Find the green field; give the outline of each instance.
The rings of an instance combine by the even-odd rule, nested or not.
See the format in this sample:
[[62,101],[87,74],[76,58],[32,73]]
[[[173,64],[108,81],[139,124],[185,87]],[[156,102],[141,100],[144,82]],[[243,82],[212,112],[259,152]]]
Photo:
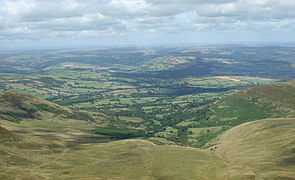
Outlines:
[[294,154],[295,80],[295,72],[293,47],[251,47],[213,46],[215,47],[151,48],[119,48],[83,49],[11,52],[0,52],[0,179],[134,179],[157,180],[202,179],[207,180],[294,179]]

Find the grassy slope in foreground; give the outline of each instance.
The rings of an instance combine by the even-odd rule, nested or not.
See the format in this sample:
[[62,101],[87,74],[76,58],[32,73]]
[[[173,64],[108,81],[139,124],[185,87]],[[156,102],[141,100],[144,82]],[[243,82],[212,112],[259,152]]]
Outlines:
[[222,135],[217,145],[217,153],[221,155],[224,158],[228,165],[228,173],[229,179],[255,179],[282,180],[295,179],[295,119],[289,118],[284,119],[268,119],[245,123],[231,129]]
[[[35,164],[41,161],[46,161],[48,155],[57,153],[62,151],[63,149],[61,145],[57,143],[50,141],[45,140],[39,137],[29,136],[24,137],[11,132],[4,128],[0,126],[0,179],[35,179],[39,176],[34,175],[25,169],[31,167]],[[33,169],[29,170],[33,172]]]
[[[61,148],[57,146],[51,148],[46,148],[31,150],[30,146],[21,149],[23,153],[21,157],[31,157],[26,164],[19,163],[11,164],[6,166],[1,165],[0,178],[11,179],[24,177],[19,179],[108,179],[126,180],[124,179],[136,180],[140,179],[149,180],[192,180],[196,179],[209,180],[235,180],[266,179],[270,180],[295,179],[295,156],[294,152],[295,146],[295,119],[287,119],[272,119],[262,120],[246,123],[231,129],[221,136],[215,151],[197,149],[178,146],[159,146],[143,140],[125,140],[108,143],[81,145],[74,148]],[[10,148],[10,157],[14,152],[15,148]],[[4,159],[5,154],[0,154],[0,159]],[[3,148],[9,148],[1,146]]]
[[224,177],[225,164],[222,159],[217,156],[212,152],[208,150],[202,150],[177,146],[158,146],[146,141],[138,140],[124,140],[108,143],[85,145],[74,148],[67,148],[63,149],[58,146],[52,149],[46,148],[32,149],[28,147],[22,148],[22,154],[19,148],[10,146],[6,147],[0,146],[0,150],[5,149],[6,154],[0,153],[0,159],[19,158],[14,162],[5,161],[1,163],[0,174],[0,179],[12,180],[13,179],[28,179],[32,180],[43,179],[58,179],[62,180],[67,179],[106,179],[127,180],[125,179],[136,180],[142,179],[149,180],[189,180],[200,179],[204,180],[219,179]]

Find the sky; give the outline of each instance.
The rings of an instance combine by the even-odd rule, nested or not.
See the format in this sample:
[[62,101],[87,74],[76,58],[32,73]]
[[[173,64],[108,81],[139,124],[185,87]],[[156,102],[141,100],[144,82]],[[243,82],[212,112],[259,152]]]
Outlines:
[[279,43],[284,42],[293,43],[295,39],[295,0],[0,0],[0,49],[19,48],[72,47],[95,46],[128,46],[133,45],[137,46],[203,44],[232,44],[255,43]]

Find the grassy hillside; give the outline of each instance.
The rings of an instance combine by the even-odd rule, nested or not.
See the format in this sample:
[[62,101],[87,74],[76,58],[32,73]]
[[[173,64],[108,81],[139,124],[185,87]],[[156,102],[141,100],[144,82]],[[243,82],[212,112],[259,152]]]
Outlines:
[[173,146],[157,146],[145,141],[124,140],[105,144],[99,144],[87,146],[79,150],[70,150],[56,162],[44,167],[51,169],[50,176],[59,177],[59,179],[118,179],[122,180],[127,179],[145,179],[149,180],[158,179],[184,180],[197,179],[214,179],[219,176],[222,176],[225,165],[224,162],[213,153],[206,150],[191,149],[189,148]]
[[[127,124],[123,124],[120,119],[113,118],[101,113],[96,112],[94,113],[83,111],[72,110],[40,99],[33,96],[19,93],[5,92],[0,92],[0,124],[8,130],[0,129],[3,137],[6,136],[13,137],[17,134],[23,135],[30,138],[28,139],[37,138],[56,141],[66,147],[80,145],[78,144],[97,143],[102,143],[122,139],[135,138],[144,136],[144,132],[141,127],[133,127]],[[22,143],[25,138],[20,141],[15,141],[15,139],[11,141],[10,145]],[[9,138],[4,139],[9,142]]]
[[[125,140],[115,142],[81,146],[80,148],[67,149],[61,150],[57,148],[41,153],[33,150],[30,154],[30,162],[26,158],[29,156],[21,155],[23,159],[19,159],[14,163],[1,168],[0,175],[0,179],[92,179],[114,179],[123,180],[127,179],[134,180],[142,179],[151,180],[157,179],[186,180],[200,179],[209,180],[219,178],[223,178],[224,174],[225,163],[216,155],[208,150],[202,150],[173,146],[157,146],[146,141],[134,140]],[[15,156],[20,152],[10,152],[10,156],[13,154]],[[1,153],[0,157],[7,156]],[[27,152],[25,148],[23,154]]]
[[37,164],[41,161],[49,160],[47,156],[63,151],[63,146],[57,142],[44,140],[44,139],[39,137],[33,136],[23,136],[13,133],[2,127],[0,127],[0,179],[39,179],[30,172],[34,169],[29,170],[25,170],[30,167],[31,167],[35,164]]
[[49,115],[48,114],[56,116],[61,116],[65,118],[87,120],[89,121],[94,119],[85,113],[78,112],[80,113],[75,112],[63,107],[40,99],[33,96],[20,93],[6,92],[0,92],[0,118],[3,119],[14,122],[19,122],[23,119],[27,118],[32,119],[41,119]]
[[102,127],[107,125],[110,123],[107,116],[99,113],[92,114],[85,111],[75,111],[40,99],[33,96],[19,93],[4,92],[0,92],[0,121],[1,125],[10,131],[24,135],[43,137],[52,140],[58,140],[66,144],[86,142],[103,142],[110,141],[110,137],[97,134],[92,132],[97,126]]
[[[142,179],[151,180],[158,179],[185,180],[202,179],[206,180],[224,178],[224,171],[226,167],[224,161],[209,150],[205,150],[176,146],[159,146],[147,141],[139,140],[129,140],[117,141],[109,143],[87,144],[72,146],[65,146],[59,141],[45,140],[39,137],[29,136],[19,136],[1,127],[0,130],[0,138],[1,142],[0,147],[0,179],[28,179],[32,180],[36,179],[118,179],[123,180],[128,179],[133,180]],[[2,143],[8,139],[7,143]]]
[[[221,100],[210,106],[210,110],[213,115],[211,119],[213,121],[218,121],[219,124],[237,125],[246,122],[261,119],[267,118],[290,117],[294,117],[295,113],[295,98],[295,81],[291,81],[289,82],[279,83],[257,87],[251,88],[237,93],[227,97]],[[216,118],[213,118],[215,114]]]
[[272,180],[291,179],[295,179],[295,175],[294,171],[295,165],[294,156],[295,140],[295,119],[287,119],[272,119],[262,120],[246,123],[231,129],[221,136],[216,146],[208,150],[177,146],[159,146],[143,140],[124,140],[107,143],[89,144],[80,145],[73,147],[69,147],[57,145],[48,141],[26,140],[27,145],[33,142],[40,145],[33,149],[32,146],[25,146],[20,150],[18,146],[0,146],[0,156],[1,162],[0,179],[7,179],[110,179],[123,180],[127,179],[134,180],[142,179],[149,180],[191,180],[195,179],[210,180],[233,180],[268,179]]
[[47,179],[116,180],[226,180],[295,179],[294,151],[295,145],[294,137],[295,121],[295,81],[286,82],[257,87],[257,86],[294,78],[294,48],[264,47],[224,47],[167,48],[148,49],[128,48],[85,50],[25,52],[2,54],[0,60],[0,180],[26,179],[31,180]]
[[295,106],[295,80],[287,82],[279,83],[268,85],[252,88],[247,90],[246,93],[249,96],[261,99],[265,101],[273,103],[281,106],[285,108],[288,108],[294,110]]
[[0,140],[1,142],[6,141],[12,139],[17,139],[18,137],[17,135],[0,126]]
[[[139,123],[144,122],[148,122],[144,125],[128,121],[130,117],[126,117],[127,121],[122,116],[105,115],[95,112],[91,113],[84,111],[74,111],[52,103],[27,95],[16,93],[4,92],[0,93],[0,120],[7,120],[11,122],[21,122],[17,124],[5,121],[1,122],[10,130],[19,132],[22,131],[52,139],[66,139],[73,142],[84,142],[88,141],[95,142],[104,142],[110,140],[105,137],[112,137],[112,139],[121,139],[139,137],[146,137],[151,141],[158,144],[174,144],[198,147],[210,147],[214,138],[231,128],[240,124],[251,121],[268,118],[276,118],[295,117],[294,94],[295,80],[289,82],[279,83],[252,88],[232,94],[211,104],[196,108],[187,108],[180,111],[176,111],[166,114],[161,118],[154,120],[150,117],[147,119],[140,119]],[[82,137],[77,135],[79,133],[84,135]],[[126,132],[130,130],[133,133]]]
[[224,158],[228,166],[228,175],[229,179],[257,179],[280,180],[295,179],[295,118],[287,119],[271,119],[261,120],[243,124],[232,129],[223,134],[218,142],[216,151]]
[[[295,179],[295,166],[294,156],[295,142],[295,118],[283,118],[260,120],[242,124],[227,131],[213,142],[206,144],[210,149],[201,149],[171,145],[156,145],[150,142],[142,140],[127,140],[115,141],[108,136],[127,136],[140,132],[129,129],[126,133],[123,128],[114,128],[107,126],[107,119],[101,115],[92,115],[94,121],[90,121],[78,119],[72,119],[56,112],[61,111],[71,114],[77,113],[66,108],[26,95],[11,93],[2,93],[1,100],[1,112],[3,117],[10,117],[14,115],[21,120],[16,122],[2,117],[0,131],[0,179],[102,179],[135,180],[139,179],[152,180],[179,180],[202,179],[207,180],[272,179]],[[210,114],[210,119],[197,122],[204,127],[190,127],[192,141],[200,142],[198,138],[200,137],[208,141],[236,124],[232,123],[227,126],[217,126],[223,121],[242,123],[244,121],[251,121],[257,118],[264,118],[278,116],[292,116],[293,110],[290,105],[286,106],[273,96],[253,96],[261,91],[259,88],[253,88],[230,96],[213,104],[204,111],[203,118]],[[213,113],[226,116],[231,115],[231,119],[219,119],[212,127],[204,126],[216,118]],[[232,107],[226,111],[217,111],[216,107],[221,109]],[[51,108],[43,109],[41,104],[45,104]],[[285,87],[292,83],[280,83]],[[292,97],[289,103],[286,98],[285,103],[292,104]],[[289,96],[290,89],[283,94]],[[36,111],[25,111],[32,108]],[[32,117],[25,115],[31,113]],[[170,127],[169,132],[174,130]]]
[[246,90],[237,92],[213,103],[194,110],[191,113],[191,117],[189,117],[184,121],[178,124],[184,128],[187,128],[188,136],[188,142],[191,146],[200,147],[204,146],[207,147],[212,146],[208,142],[212,140],[218,135],[231,128],[246,122],[269,118],[288,118],[295,117],[295,81],[278,83],[250,88]]

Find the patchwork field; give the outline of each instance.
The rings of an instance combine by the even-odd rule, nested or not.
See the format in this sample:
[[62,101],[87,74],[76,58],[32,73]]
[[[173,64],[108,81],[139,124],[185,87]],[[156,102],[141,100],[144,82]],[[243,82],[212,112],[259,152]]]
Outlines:
[[288,81],[295,78],[294,60],[295,56],[293,47],[244,47],[213,46],[215,47],[151,48],[115,48],[58,50],[12,52],[0,52],[0,179],[135,179],[156,180],[185,179],[219,180],[260,179],[295,179],[294,154],[295,81]]

